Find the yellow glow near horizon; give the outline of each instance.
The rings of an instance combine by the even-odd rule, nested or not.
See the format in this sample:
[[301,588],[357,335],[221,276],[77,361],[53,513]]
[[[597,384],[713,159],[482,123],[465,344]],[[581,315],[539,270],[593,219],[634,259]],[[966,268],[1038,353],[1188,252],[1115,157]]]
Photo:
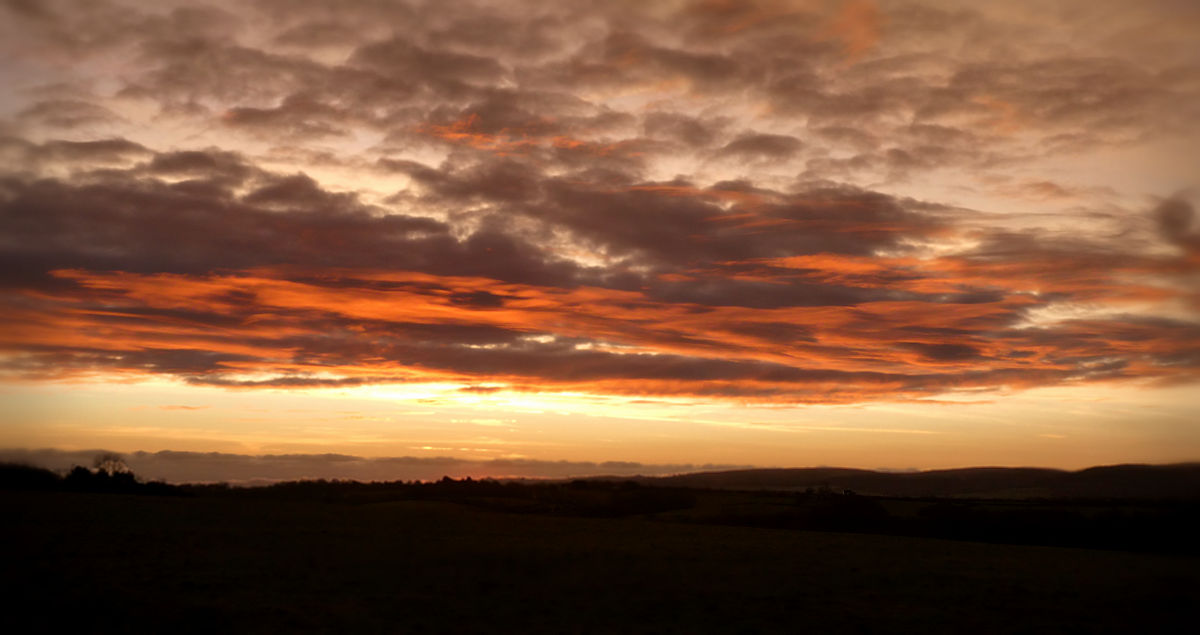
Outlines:
[[1200,432],[1188,426],[1193,420],[1191,387],[1159,388],[1108,387],[1035,389],[990,402],[985,394],[957,404],[901,403],[813,406],[746,405],[688,400],[645,400],[565,394],[493,393],[456,398],[453,383],[416,387],[247,391],[188,386],[176,381],[151,380],[121,383],[3,384],[0,393],[11,407],[0,430],[5,446],[77,449],[222,451],[247,454],[335,452],[361,456],[438,456],[588,461],[629,460],[650,464],[702,463],[771,466],[832,465],[889,469],[962,467],[979,464],[1078,468],[1113,462],[1174,462],[1194,459]]

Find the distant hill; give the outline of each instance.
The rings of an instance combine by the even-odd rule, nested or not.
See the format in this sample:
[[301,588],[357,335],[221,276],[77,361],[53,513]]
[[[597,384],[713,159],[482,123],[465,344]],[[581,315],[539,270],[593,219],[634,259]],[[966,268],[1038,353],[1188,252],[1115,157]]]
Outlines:
[[643,483],[677,487],[746,490],[798,490],[827,487],[837,491],[848,489],[860,494],[886,496],[927,497],[1034,498],[1129,498],[1200,499],[1200,463],[1168,465],[1121,465],[1096,467],[1075,471],[1035,468],[986,467],[897,473],[841,468],[756,469],[697,473],[665,477],[650,477],[641,479]]

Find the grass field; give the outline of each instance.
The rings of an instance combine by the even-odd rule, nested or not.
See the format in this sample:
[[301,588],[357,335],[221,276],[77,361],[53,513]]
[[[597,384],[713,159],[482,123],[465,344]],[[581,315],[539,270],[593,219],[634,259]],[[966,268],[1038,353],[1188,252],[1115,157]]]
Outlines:
[[356,505],[296,501],[108,495],[49,492],[3,492],[3,554],[8,618],[33,623],[33,631],[54,632],[81,626],[92,632],[469,632],[620,633],[895,632],[954,633],[1031,632],[1192,632],[1200,575],[1197,558],[1046,547],[1028,547],[896,537],[673,523],[640,519],[577,518],[495,512],[448,503],[411,501]]

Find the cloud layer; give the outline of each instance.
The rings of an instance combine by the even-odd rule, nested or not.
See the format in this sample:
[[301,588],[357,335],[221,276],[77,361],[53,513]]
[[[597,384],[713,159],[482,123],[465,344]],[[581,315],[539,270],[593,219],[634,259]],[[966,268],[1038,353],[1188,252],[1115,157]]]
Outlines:
[[146,6],[113,2],[8,3],[4,70],[20,88],[0,107],[0,344],[8,379],[164,375],[195,384],[251,388],[437,381],[484,389],[688,396],[797,403],[843,403],[1101,381],[1194,381],[1200,368],[1200,237],[1191,182],[1175,182],[1170,191],[1127,190],[1088,181],[1090,153],[1155,151],[1172,138],[1200,138],[1200,61],[1188,36],[1200,13],[1179,3],[1063,5],[1060,15],[1015,7],[983,11],[946,3],[802,2],[528,3],[312,2]]

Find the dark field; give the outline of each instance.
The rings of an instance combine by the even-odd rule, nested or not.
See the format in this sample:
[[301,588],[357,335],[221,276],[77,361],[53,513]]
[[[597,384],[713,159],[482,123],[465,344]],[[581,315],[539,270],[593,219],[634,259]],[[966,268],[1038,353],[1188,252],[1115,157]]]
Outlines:
[[93,632],[661,632],[666,633],[847,632],[990,633],[1193,632],[1200,575],[1198,557],[1054,547],[1019,546],[921,538],[673,522],[640,517],[590,518],[538,513],[512,513],[448,502],[412,500],[355,504],[231,495],[172,496],[2,491],[6,621],[31,625],[11,632],[60,632],[72,625]]

